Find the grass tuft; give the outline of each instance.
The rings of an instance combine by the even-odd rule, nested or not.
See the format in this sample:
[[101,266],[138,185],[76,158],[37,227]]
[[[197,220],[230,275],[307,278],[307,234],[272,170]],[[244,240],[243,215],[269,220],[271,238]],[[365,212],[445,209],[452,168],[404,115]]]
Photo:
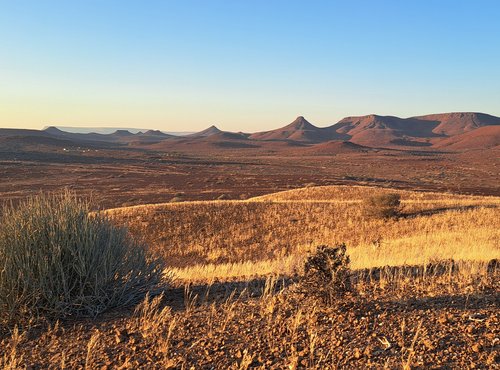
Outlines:
[[143,246],[132,239],[125,228],[115,226],[101,213],[91,213],[89,204],[68,191],[61,194],[49,195],[36,195],[22,202],[17,206],[5,206],[2,210],[0,222],[0,316],[6,324],[17,323],[37,317],[56,318],[79,315],[96,315],[110,308],[132,304],[141,300],[147,292],[161,281],[163,266],[160,261],[150,259]]

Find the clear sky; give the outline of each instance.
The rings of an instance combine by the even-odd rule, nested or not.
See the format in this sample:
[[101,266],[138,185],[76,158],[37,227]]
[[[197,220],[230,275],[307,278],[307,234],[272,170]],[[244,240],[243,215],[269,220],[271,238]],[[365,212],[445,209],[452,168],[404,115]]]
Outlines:
[[345,116],[375,113],[403,116],[453,111],[480,111],[500,116],[500,1],[466,0],[347,0],[343,1],[241,0],[179,0],[175,1],[121,0],[0,0],[0,127],[41,128],[46,125],[85,126],[119,126],[181,131],[193,131],[215,124],[223,129],[249,132],[278,127],[290,122],[300,114],[319,127],[332,124]]

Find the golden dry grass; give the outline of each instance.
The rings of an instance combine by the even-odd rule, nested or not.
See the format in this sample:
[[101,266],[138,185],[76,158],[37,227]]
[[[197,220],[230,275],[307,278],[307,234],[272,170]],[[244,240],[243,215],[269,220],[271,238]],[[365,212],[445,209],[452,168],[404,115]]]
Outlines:
[[[128,224],[134,234],[143,237],[157,254],[163,255],[180,281],[180,286],[171,286],[163,295],[152,298],[148,295],[132,314],[112,315],[96,323],[91,321],[43,330],[43,334],[15,331],[3,341],[5,355],[0,357],[0,367],[14,369],[29,364],[36,368],[202,368],[206,367],[234,369],[260,368],[281,369],[391,368],[398,369],[442,367],[451,368],[489,368],[498,362],[498,264],[488,263],[499,256],[499,198],[462,196],[434,193],[401,192],[404,217],[385,221],[364,218],[361,201],[366,195],[388,191],[375,188],[321,187],[280,193],[245,201],[191,202],[142,206],[109,210],[116,223]],[[337,297],[331,306],[301,292],[301,280],[285,277],[300,271],[307,253],[322,243],[331,245],[346,241],[355,271],[350,277],[354,291]],[[383,265],[398,266],[407,264],[416,266],[361,270]],[[422,264],[450,258],[455,260],[427,266]]]
[[[312,187],[272,194],[243,201],[216,201],[150,205],[114,209],[109,211],[117,222],[127,224],[134,234],[143,237],[154,251],[163,256],[180,279],[190,281],[211,281],[272,274],[292,274],[299,269],[305,256],[319,244],[333,245],[346,242],[354,270],[388,265],[423,264],[436,260],[448,259],[478,261],[486,261],[500,257],[500,197],[467,196],[444,193],[401,191],[371,187],[351,186]],[[362,201],[369,194],[396,192],[401,194],[403,218],[386,220],[369,219],[363,216]]]

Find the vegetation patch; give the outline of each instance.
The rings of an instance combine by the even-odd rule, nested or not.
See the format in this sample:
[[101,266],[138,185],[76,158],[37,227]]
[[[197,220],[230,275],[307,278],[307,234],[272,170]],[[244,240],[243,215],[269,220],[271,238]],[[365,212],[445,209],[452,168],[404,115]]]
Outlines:
[[351,290],[350,275],[350,270],[349,266],[350,262],[349,256],[346,253],[346,245],[342,244],[336,247],[330,247],[326,245],[322,245],[317,248],[316,252],[307,258],[304,268],[304,275],[301,281],[301,287],[302,293],[308,297],[312,297],[321,301],[326,304],[331,305],[337,299],[342,297]]
[[132,239],[125,228],[114,225],[102,213],[91,213],[88,202],[79,199],[69,192],[56,195],[36,195],[21,203],[16,207],[11,205],[3,208],[0,223],[0,317],[7,323],[18,322],[41,316],[58,319],[72,315],[96,315],[110,308],[136,303],[162,279],[163,267],[159,260],[150,259],[143,246]]
[[385,219],[389,218],[393,218],[399,215],[401,202],[401,195],[396,193],[386,193],[384,194],[380,194],[374,195],[367,197],[364,201],[364,212],[367,217],[380,218]]

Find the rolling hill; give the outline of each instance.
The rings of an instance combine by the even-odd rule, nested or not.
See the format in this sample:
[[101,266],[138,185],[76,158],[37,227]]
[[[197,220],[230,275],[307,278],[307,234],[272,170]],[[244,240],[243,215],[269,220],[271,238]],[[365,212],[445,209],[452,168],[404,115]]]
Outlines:
[[434,147],[457,150],[478,149],[486,149],[500,146],[500,126],[484,126],[467,132],[444,139],[435,144]]
[[373,151],[374,149],[357,144],[347,141],[327,141],[329,142],[320,143],[310,146],[303,150],[304,153],[312,155],[328,155],[343,154],[360,153]]
[[337,132],[348,136],[351,142],[370,147],[421,146],[427,146],[425,139],[439,136],[432,131],[436,125],[433,121],[421,121],[413,118],[403,119],[398,117],[390,116],[367,115],[359,117],[346,117],[336,124],[332,126]]

